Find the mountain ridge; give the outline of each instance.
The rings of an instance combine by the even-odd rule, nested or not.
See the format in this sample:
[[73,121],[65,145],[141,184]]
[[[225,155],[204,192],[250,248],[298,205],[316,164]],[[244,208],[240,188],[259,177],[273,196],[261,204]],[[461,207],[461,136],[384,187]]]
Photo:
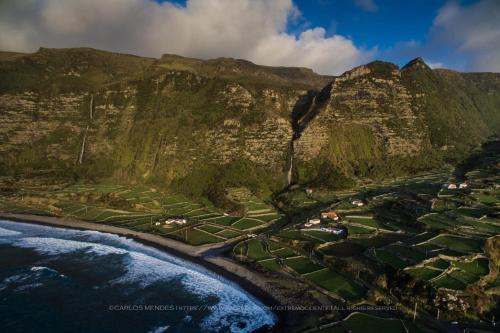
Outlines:
[[319,75],[308,69],[300,68],[262,66],[240,59],[222,58],[202,60],[167,54],[158,59],[147,58],[92,49],[41,49],[37,53],[23,55],[0,53],[0,133],[3,158],[0,164],[0,174],[10,178],[15,172],[37,177],[41,170],[68,179],[112,179],[123,182],[152,182],[197,196],[207,196],[216,187],[242,185],[265,196],[286,186],[289,172],[294,183],[344,188],[357,179],[387,177],[433,168],[462,159],[475,146],[500,133],[500,73],[462,73],[428,67],[419,57],[400,68],[392,63],[377,61],[356,67],[336,77]]

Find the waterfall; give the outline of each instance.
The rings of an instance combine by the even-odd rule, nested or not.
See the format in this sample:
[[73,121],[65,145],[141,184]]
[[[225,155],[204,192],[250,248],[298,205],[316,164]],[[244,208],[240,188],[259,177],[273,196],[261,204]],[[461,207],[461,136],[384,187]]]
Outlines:
[[312,113],[315,107],[316,103],[316,97],[318,96],[314,95],[310,105],[306,112],[298,121],[298,122],[301,127],[306,125],[304,124],[306,123],[310,120],[311,116],[310,114]]
[[89,125],[87,125],[87,126],[84,133],[84,137],[82,143],[81,149],[80,151],[78,163],[81,164],[82,164],[83,160],[83,156],[84,154],[86,141],[88,129],[89,129]]
[[78,164],[82,164],[84,155],[86,142],[88,130],[89,130],[89,125],[92,122],[93,118],[94,101],[94,97],[92,93],[90,96],[89,109],[89,123],[86,127],[82,143],[78,160]]
[[289,164],[289,168],[287,174],[287,185],[290,186],[292,182],[293,168],[293,156],[294,154],[293,139],[290,144]]
[[89,117],[91,121],[93,118],[93,114],[94,100],[93,93],[91,96],[89,108]]

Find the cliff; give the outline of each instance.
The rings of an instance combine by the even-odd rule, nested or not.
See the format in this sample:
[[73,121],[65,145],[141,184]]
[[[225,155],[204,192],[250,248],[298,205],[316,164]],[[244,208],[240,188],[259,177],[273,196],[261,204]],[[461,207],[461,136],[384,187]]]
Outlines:
[[169,55],[154,59],[84,48],[74,49],[42,49],[33,54],[0,53],[0,175],[53,179],[102,181],[106,179],[128,183],[154,183],[159,186],[173,187],[193,195],[205,195],[215,184],[247,186],[255,192],[270,193],[284,187],[289,170],[295,182],[321,182],[325,175],[340,178],[388,176],[433,167],[445,161],[457,160],[472,147],[500,131],[500,75],[489,73],[462,73],[431,69],[418,58],[401,69],[390,63],[374,62],[354,69],[336,78],[318,75],[309,69],[259,66],[244,60],[222,58],[205,61]]

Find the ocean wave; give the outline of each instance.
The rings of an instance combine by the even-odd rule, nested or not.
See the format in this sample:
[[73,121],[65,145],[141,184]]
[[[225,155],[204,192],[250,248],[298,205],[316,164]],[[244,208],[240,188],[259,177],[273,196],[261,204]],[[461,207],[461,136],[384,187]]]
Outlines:
[[[187,291],[204,299],[217,298],[219,302],[210,308],[210,313],[203,320],[201,324],[204,331],[217,331],[228,328],[233,332],[249,332],[265,325],[272,325],[276,320],[273,313],[264,309],[259,301],[235,284],[210,271],[193,263],[140,243],[132,239],[121,236],[93,231],[83,231],[16,223],[11,229],[20,230],[25,237],[6,238],[16,246],[33,249],[40,253],[52,255],[82,251],[99,255],[118,254],[123,254],[126,272],[120,277],[110,282],[114,284],[121,284],[134,283],[141,287],[145,287],[159,281],[168,281],[174,279],[179,279]],[[0,221],[0,225],[11,227],[12,222]],[[243,322],[247,325],[241,328],[238,322]],[[42,271],[46,268],[33,268]]]
[[159,326],[155,327],[147,333],[163,333],[167,331],[170,326],[166,325],[167,326]]
[[[259,301],[228,281],[218,276],[209,275],[159,259],[143,253],[133,251],[129,253],[127,268],[127,272],[111,283],[136,283],[143,288],[155,282],[170,280],[181,276],[181,281],[186,290],[203,298],[215,297],[219,300],[216,305],[210,307],[210,314],[202,321],[201,326],[208,331],[217,331],[229,327],[232,332],[250,332],[264,325],[273,325],[275,318],[273,314],[263,308]],[[238,327],[237,322],[244,322],[246,327]]]
[[7,229],[0,227],[0,237],[4,237],[15,236],[22,234],[21,232],[8,229]]
[[45,254],[54,255],[73,252],[83,250],[87,253],[90,253],[98,255],[119,254],[127,254],[126,250],[106,245],[72,240],[47,237],[23,237],[25,238],[20,238],[15,241],[15,246],[33,249],[40,253]]

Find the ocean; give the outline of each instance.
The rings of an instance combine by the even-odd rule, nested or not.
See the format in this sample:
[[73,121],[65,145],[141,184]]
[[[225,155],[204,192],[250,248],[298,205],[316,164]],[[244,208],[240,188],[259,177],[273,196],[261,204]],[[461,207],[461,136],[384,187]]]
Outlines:
[[92,231],[83,231],[0,220],[0,332],[7,332],[182,332],[249,332],[276,323],[277,318],[258,300],[234,283],[200,266],[122,236]]

